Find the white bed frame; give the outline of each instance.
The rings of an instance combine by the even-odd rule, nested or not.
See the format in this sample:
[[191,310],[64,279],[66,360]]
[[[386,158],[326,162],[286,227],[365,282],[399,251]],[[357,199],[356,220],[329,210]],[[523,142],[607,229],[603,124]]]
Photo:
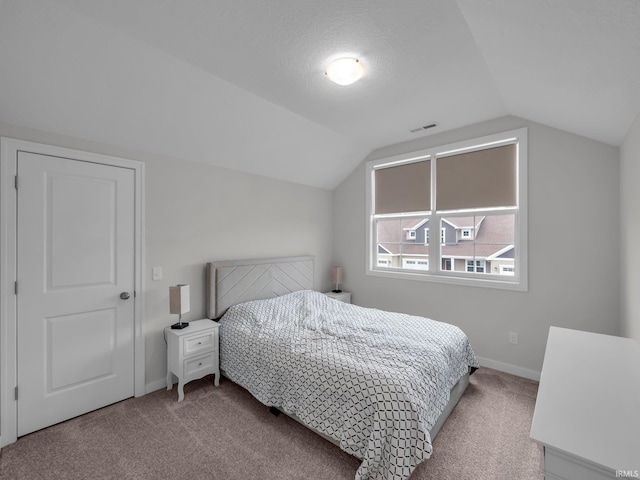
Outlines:
[[[251,300],[272,298],[296,291],[308,289],[313,289],[314,277],[314,256],[299,256],[258,259],[249,259],[218,261],[206,264],[207,317],[211,319],[219,319],[230,306]],[[430,432],[432,442],[469,384],[469,372],[452,388],[449,402]],[[338,446],[339,442],[305,424],[294,415],[286,414]],[[274,407],[281,412],[281,408]]]

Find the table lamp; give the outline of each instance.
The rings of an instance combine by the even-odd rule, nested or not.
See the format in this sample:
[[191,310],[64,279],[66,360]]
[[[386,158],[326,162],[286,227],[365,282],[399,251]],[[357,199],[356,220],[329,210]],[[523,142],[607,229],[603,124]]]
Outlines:
[[333,291],[335,293],[341,293],[341,290],[339,288],[339,284],[342,283],[343,274],[342,273],[342,267],[338,266],[333,266],[332,269],[332,283],[334,283],[336,287]]
[[180,284],[175,286],[170,286],[170,314],[179,314],[179,321],[171,326],[171,329],[182,329],[188,327],[189,323],[187,322],[182,322],[181,315],[190,311],[190,307],[189,284]]

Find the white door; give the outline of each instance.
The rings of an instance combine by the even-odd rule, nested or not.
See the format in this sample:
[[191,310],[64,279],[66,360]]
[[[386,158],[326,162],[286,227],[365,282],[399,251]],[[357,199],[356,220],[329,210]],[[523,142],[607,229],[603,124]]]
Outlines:
[[33,153],[18,152],[17,261],[17,333],[18,437],[31,432],[132,396],[134,392],[134,284],[135,199],[134,171],[130,169]]

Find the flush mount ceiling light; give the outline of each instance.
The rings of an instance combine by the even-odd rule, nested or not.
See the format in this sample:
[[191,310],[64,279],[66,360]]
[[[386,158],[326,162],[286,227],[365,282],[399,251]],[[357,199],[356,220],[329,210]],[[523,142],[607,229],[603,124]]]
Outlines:
[[358,59],[345,57],[336,60],[330,63],[327,68],[325,73],[331,81],[340,85],[349,85],[359,80],[363,76],[364,68],[362,64]]

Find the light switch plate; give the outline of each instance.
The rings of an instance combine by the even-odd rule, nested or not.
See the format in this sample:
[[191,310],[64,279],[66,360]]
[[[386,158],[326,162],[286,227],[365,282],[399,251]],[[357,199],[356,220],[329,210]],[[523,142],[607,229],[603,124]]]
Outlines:
[[153,267],[152,270],[152,280],[155,281],[162,280],[163,278],[163,276],[162,267]]

